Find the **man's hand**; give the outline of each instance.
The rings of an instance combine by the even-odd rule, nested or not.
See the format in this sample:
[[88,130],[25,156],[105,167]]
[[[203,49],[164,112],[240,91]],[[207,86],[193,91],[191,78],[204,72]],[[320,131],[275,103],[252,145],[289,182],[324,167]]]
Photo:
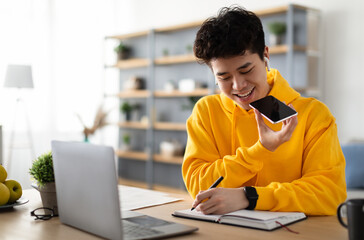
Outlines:
[[[254,111],[258,127],[259,137],[259,139],[262,145],[267,149],[273,152],[282,144],[285,142],[289,141],[292,135],[294,130],[297,126],[298,122],[297,116],[294,116],[282,122],[282,127],[280,131],[275,131],[269,128],[265,123],[261,114],[258,110],[254,109]],[[289,107],[293,108],[293,107],[290,103]]]
[[[223,214],[242,209],[248,208],[249,203],[245,195],[243,188],[214,188],[204,191],[200,191],[192,205],[192,207],[201,212],[205,214]],[[202,201],[206,199],[206,201]]]

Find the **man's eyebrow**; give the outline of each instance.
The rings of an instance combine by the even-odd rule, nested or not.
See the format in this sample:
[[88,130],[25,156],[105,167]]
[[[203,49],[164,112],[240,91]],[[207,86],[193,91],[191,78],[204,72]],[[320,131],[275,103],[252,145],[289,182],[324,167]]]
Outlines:
[[252,63],[253,62],[248,62],[243,65],[237,68],[237,70],[238,70],[249,67]]
[[[249,67],[252,63],[253,62],[248,62],[243,65],[237,68],[237,70],[243,69]],[[216,76],[222,76],[226,74],[228,74],[228,72],[218,72],[217,71]]]

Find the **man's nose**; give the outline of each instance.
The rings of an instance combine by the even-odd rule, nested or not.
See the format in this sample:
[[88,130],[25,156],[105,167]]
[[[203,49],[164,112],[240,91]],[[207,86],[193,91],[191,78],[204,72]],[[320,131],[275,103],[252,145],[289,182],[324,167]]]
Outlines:
[[235,90],[240,90],[246,87],[247,85],[247,81],[243,78],[245,77],[241,77],[241,76],[239,77],[234,77],[233,79],[233,83],[232,88]]

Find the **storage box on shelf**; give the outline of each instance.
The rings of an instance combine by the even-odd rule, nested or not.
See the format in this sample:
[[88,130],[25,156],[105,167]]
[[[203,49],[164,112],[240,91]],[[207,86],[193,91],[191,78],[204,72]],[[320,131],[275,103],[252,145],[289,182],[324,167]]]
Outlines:
[[[127,34],[112,36],[107,39],[121,40],[132,47],[132,53],[129,59],[120,60],[112,67],[120,69],[120,91],[116,95],[121,101],[135,101],[143,105],[142,113],[147,119],[134,118],[130,121],[121,121],[117,124],[120,128],[120,147],[122,143],[122,137],[125,132],[131,135],[131,149],[125,150],[120,149],[116,153],[119,158],[119,175],[124,178],[146,182],[151,189],[154,184],[165,185],[184,189],[180,167],[183,160],[183,156],[171,156],[161,155],[160,144],[164,141],[174,139],[185,145],[187,138],[185,122],[192,110],[193,102],[199,97],[218,92],[214,83],[214,78],[209,68],[203,65],[198,64],[192,52],[192,48],[195,35],[202,21],[190,23]],[[281,73],[289,82],[295,88],[303,94],[320,96],[319,65],[320,60],[318,34],[319,11],[294,4],[280,7],[255,12],[262,20],[266,35],[266,42],[269,47],[272,67],[279,69]],[[283,21],[287,27],[283,42],[279,45],[270,46],[267,24],[273,21]],[[123,89],[123,83],[131,76],[142,77],[145,81],[145,89],[129,90]],[[193,80],[192,90],[182,91],[178,87],[184,86],[181,81],[191,82]]]

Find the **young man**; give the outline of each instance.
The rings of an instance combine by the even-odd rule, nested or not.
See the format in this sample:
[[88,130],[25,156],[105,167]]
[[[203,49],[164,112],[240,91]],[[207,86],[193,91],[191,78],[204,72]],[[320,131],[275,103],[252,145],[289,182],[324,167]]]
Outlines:
[[[238,7],[222,8],[218,16],[206,20],[196,35],[194,51],[197,58],[210,67],[222,94],[203,97],[196,105],[187,123],[188,139],[182,170],[184,181],[189,192],[195,200],[192,206],[206,214],[222,214],[240,209],[252,209],[276,211],[299,211],[311,215],[332,215],[336,213],[337,206],[346,199],[345,162],[338,139],[335,120],[327,107],[316,99],[303,97],[291,87],[276,69],[269,69],[269,50],[264,41],[264,33],[260,19],[253,13]],[[296,110],[298,115],[277,124],[272,124],[265,120],[259,112],[250,108],[249,103],[264,97],[271,94]],[[225,177],[217,188],[207,190],[214,181],[221,176]]]

